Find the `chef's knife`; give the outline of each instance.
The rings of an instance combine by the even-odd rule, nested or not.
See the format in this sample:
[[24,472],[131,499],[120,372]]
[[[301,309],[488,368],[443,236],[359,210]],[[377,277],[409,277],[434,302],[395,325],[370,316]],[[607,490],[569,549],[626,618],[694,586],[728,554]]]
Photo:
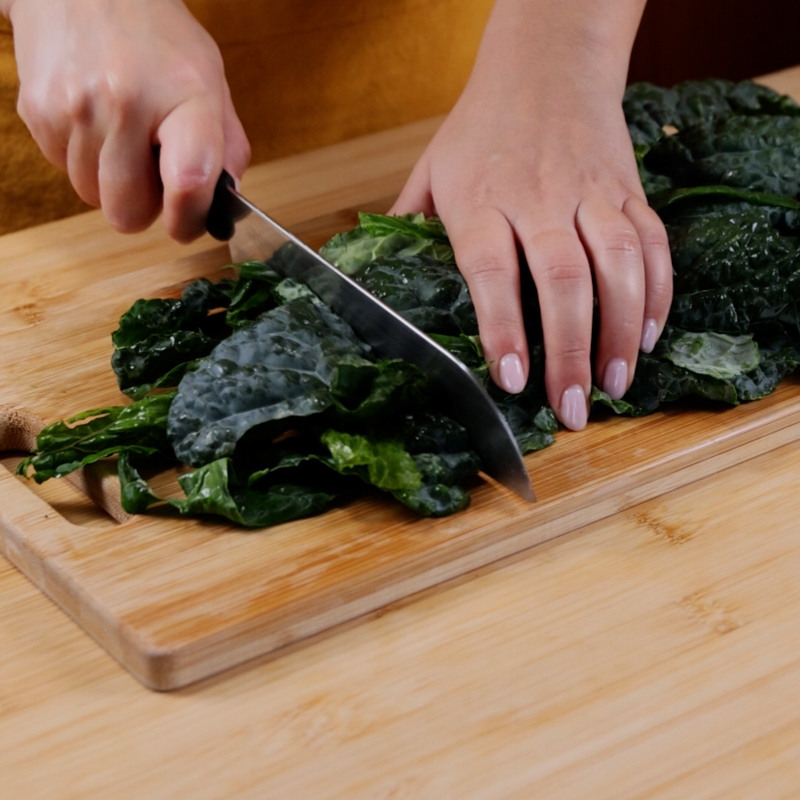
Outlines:
[[448,415],[465,427],[486,473],[525,499],[535,501],[532,486],[517,443],[505,419],[482,385],[462,362],[266,215],[238,192],[231,177],[224,171],[217,184],[206,227],[209,233],[217,239],[228,242],[233,261],[269,261],[280,248],[282,253],[269,264],[277,272],[305,284],[352,327],[357,334],[382,357],[399,358],[414,363],[426,374],[437,399]]

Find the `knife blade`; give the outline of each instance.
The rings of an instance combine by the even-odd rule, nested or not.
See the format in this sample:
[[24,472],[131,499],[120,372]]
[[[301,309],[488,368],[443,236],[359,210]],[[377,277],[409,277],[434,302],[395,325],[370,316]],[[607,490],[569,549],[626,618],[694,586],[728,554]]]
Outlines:
[[[454,356],[272,219],[238,192],[230,175],[223,171],[217,184],[206,224],[207,231],[217,240],[228,241],[233,261],[271,261],[270,266],[282,275],[304,283],[382,357],[399,358],[415,364],[426,374],[437,400],[448,415],[467,429],[471,444],[481,459],[483,471],[524,499],[535,501],[533,489],[518,445],[505,419],[485,389],[469,369]],[[272,259],[279,249],[281,258]]]

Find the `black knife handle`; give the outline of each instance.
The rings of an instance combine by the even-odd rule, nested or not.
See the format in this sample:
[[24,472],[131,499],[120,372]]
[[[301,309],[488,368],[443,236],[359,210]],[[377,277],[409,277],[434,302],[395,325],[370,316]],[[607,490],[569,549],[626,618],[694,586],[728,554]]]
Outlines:
[[206,229],[209,234],[220,241],[227,241],[234,235],[234,221],[231,204],[232,196],[228,188],[235,188],[235,181],[227,171],[223,170],[216,184],[213,199],[206,220]]

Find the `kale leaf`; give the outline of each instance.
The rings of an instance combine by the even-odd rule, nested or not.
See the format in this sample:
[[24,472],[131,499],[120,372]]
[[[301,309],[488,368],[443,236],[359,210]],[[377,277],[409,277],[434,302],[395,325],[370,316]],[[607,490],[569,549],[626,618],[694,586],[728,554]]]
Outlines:
[[672,338],[665,357],[674,364],[695,373],[722,379],[732,379],[757,368],[761,360],[757,344],[752,335],[732,336],[709,331],[704,333],[682,332]]
[[64,421],[59,421],[44,428],[37,437],[36,453],[22,461],[18,468],[19,474],[27,474],[32,467],[36,481],[41,482],[53,477],[59,477],[113,455],[125,452],[148,456],[152,458],[171,454],[167,437],[167,416],[175,393],[167,393],[144,398],[130,404],[85,411]]
[[478,336],[477,319],[465,280],[453,264],[440,261],[430,255],[409,255],[393,254],[378,258],[364,267],[358,276],[358,281],[374,295],[390,305],[410,322],[424,332],[445,336]]
[[220,317],[210,312],[229,306],[232,287],[230,280],[215,284],[205,278],[188,285],[179,299],[162,299],[138,300],[120,319],[119,328],[111,335],[115,350],[111,360],[121,391],[134,398],[139,398],[154,388],[165,386],[176,386],[180,378],[196,360],[208,354],[229,331],[220,324]]
[[261,432],[274,438],[295,424],[298,418],[318,414],[335,404],[333,389],[339,366],[361,367],[370,349],[357,338],[350,327],[315,298],[304,296],[264,313],[254,324],[239,329],[216,347],[212,355],[184,377],[169,414],[169,435],[177,457],[189,465],[198,466],[220,458],[232,456],[238,442],[251,429],[269,425],[269,431]]
[[800,152],[800,117],[771,115],[751,116],[742,115],[701,121],[670,136],[665,136],[655,143],[644,157],[644,165],[650,173],[670,176],[673,185],[688,186],[722,185],[779,195],[796,196],[800,190],[800,177],[796,165]]
[[129,454],[122,453],[119,460],[119,470],[122,506],[130,514],[143,513],[154,506],[168,506],[187,516],[211,516],[222,517],[245,527],[265,527],[321,513],[339,497],[334,481],[328,480],[326,486],[312,486],[308,484],[276,483],[255,488],[241,482],[230,459],[222,458],[181,476],[178,480],[185,496],[181,498],[160,498],[154,494],[133,463]]
[[350,231],[335,235],[320,251],[324,257],[348,275],[357,275],[366,266],[383,257],[429,256],[442,264],[455,264],[455,258],[444,227],[438,217],[426,218],[421,214],[409,214],[395,217],[361,212],[359,216],[359,225]]
[[673,87],[661,87],[645,82],[631,84],[626,88],[623,107],[634,146],[651,145],[665,136],[665,126],[680,130],[696,124],[718,119],[754,115],[800,116],[800,106],[791,98],[752,81],[733,82],[722,79],[708,79],[700,81],[691,80],[680,83]]
[[[658,87],[648,83],[633,83],[626,89],[623,106],[643,185],[648,196],[678,186],[693,186],[714,183],[744,187],[754,191],[765,184],[765,175],[756,168],[751,168],[751,160],[745,150],[743,132],[729,131],[732,135],[719,137],[711,146],[713,153],[701,143],[712,138],[716,126],[760,127],[768,137],[772,128],[795,127],[792,118],[800,117],[800,107],[793,99],[751,81],[733,82],[717,79],[686,81],[670,88]],[[692,147],[712,158],[705,166],[706,179],[691,176],[694,168],[687,163],[693,160]],[[725,163],[732,165],[737,176],[721,180],[710,180],[711,175],[719,177]],[[762,159],[770,147],[766,141],[757,145]],[[776,164],[786,157],[777,148],[771,155]],[[755,177],[757,185],[747,185],[747,177]],[[746,120],[750,116],[762,118],[751,123]],[[714,149],[725,146],[727,151]]]

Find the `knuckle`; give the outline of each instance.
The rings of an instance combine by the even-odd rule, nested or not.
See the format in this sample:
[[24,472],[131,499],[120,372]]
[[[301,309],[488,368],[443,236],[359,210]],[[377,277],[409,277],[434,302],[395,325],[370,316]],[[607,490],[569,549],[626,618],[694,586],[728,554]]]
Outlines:
[[180,95],[185,96],[198,93],[207,85],[210,80],[210,70],[205,70],[199,67],[189,63],[182,64],[173,66],[169,73],[169,77],[170,85],[177,88]]
[[537,285],[547,285],[555,287],[555,291],[572,291],[583,288],[591,283],[591,275],[586,254],[578,239],[565,231],[557,230],[549,230],[532,237],[525,247]]
[[154,221],[157,211],[143,206],[144,207],[105,208],[105,215],[108,222],[117,232],[124,233],[137,233],[146,229]]
[[667,231],[661,219],[653,209],[645,205],[640,207],[636,206],[635,223],[641,247],[653,254],[664,254],[669,257],[670,246]]
[[584,343],[575,339],[568,339],[547,351],[547,356],[559,365],[559,369],[577,373],[589,369],[591,358],[590,348]]
[[99,82],[97,94],[100,105],[109,110],[109,117],[119,123],[124,124],[136,117],[139,107],[139,91],[125,76],[112,72],[103,80]]
[[27,84],[23,84],[18,95],[16,109],[19,116],[34,135],[46,127],[49,121],[55,122],[59,116],[60,102],[53,89],[45,86],[31,86]]
[[212,41],[212,46],[206,48],[203,59],[185,59],[173,62],[169,68],[167,77],[171,85],[179,88],[179,93],[185,96],[189,94],[200,94],[210,90],[221,98],[225,90],[224,65],[220,50]]
[[558,344],[557,353],[557,357],[567,360],[579,362],[583,362],[589,359],[590,354],[590,350],[586,343],[576,337],[570,337]]
[[606,252],[610,254],[626,256],[638,256],[641,251],[641,245],[639,236],[633,228],[616,228],[608,232],[603,239],[604,242],[603,247]]
[[589,276],[588,270],[579,260],[566,254],[552,256],[543,262],[540,269],[540,279],[553,286],[557,286],[565,289],[579,287],[586,281]]
[[118,82],[108,88],[107,100],[112,110],[113,118],[119,123],[123,125],[136,118],[139,106],[139,99],[138,94],[134,88],[125,82]]
[[65,83],[64,104],[64,115],[69,121],[72,126],[87,127],[91,125],[94,118],[97,105],[102,93],[101,82],[94,79],[88,84],[73,82]]
[[654,224],[643,229],[640,235],[641,246],[648,251],[655,251],[669,255],[670,250],[668,237],[665,228],[660,224]]
[[482,253],[468,260],[468,265],[465,269],[470,279],[475,285],[480,286],[493,283],[507,274],[507,265],[496,255],[489,253]]
[[659,277],[652,277],[648,279],[646,290],[649,302],[662,307],[668,307],[672,300],[673,291],[672,274],[668,272],[663,278]]
[[209,185],[213,178],[210,165],[202,164],[198,166],[183,167],[175,172],[174,179],[171,188],[173,194],[177,201],[180,202],[193,196]]
[[63,87],[63,107],[65,116],[74,126],[85,127],[91,126],[96,118],[114,120],[124,123],[136,117],[140,106],[140,91],[125,69],[111,64],[102,73],[84,76],[65,80]]
[[16,109],[18,115],[28,127],[32,129],[36,124],[35,120],[40,116],[39,111],[44,105],[39,103],[36,94],[26,90],[23,87],[18,94]]

